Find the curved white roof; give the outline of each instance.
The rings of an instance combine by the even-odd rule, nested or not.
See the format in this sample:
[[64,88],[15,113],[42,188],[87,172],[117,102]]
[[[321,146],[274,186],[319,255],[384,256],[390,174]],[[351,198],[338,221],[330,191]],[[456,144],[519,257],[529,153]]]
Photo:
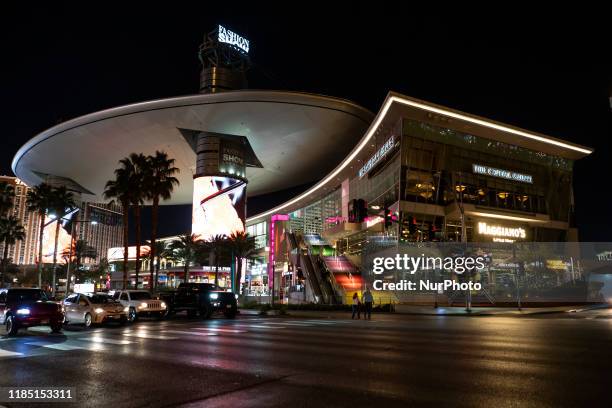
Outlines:
[[350,101],[330,97],[296,92],[243,90],[213,94],[194,95],[149,101],[114,108],[90,114],[65,122],[40,133],[23,146],[14,157],[12,167],[16,176],[31,186],[42,182],[41,174],[47,174],[72,180],[84,189],[94,194],[88,200],[100,200],[106,182],[111,178],[119,160],[133,152],[149,154],[161,149],[177,160],[176,164],[180,169],[180,186],[166,204],[187,204],[192,202],[192,178],[195,168],[196,155],[178,129],[190,129],[246,136],[264,168],[247,168],[248,195],[252,196],[280,190],[320,179],[336,166],[352,149],[371,123],[374,114]]

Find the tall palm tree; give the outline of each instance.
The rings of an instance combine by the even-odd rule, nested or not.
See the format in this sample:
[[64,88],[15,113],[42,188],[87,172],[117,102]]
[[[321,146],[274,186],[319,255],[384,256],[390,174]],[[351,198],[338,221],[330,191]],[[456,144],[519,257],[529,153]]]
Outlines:
[[182,262],[184,266],[185,282],[186,284],[188,281],[189,270],[191,263],[195,261],[202,244],[202,240],[198,238],[196,234],[185,234],[180,236],[177,240],[172,241],[170,244],[170,255],[168,258],[178,262]]
[[14,191],[14,185],[4,182],[0,183],[0,184],[0,217],[5,216],[12,209],[13,205],[13,201],[15,196]]
[[129,217],[129,209],[132,201],[133,185],[133,174],[135,171],[133,163],[127,157],[119,161],[120,167],[114,170],[115,179],[111,180],[106,183],[105,190],[103,194],[106,199],[116,200],[120,203],[123,213],[123,242],[124,248],[123,271],[123,277],[122,290],[127,289],[128,273],[128,257],[129,235],[129,227],[128,223]]
[[[159,269],[159,257],[157,257],[157,268],[155,269],[154,260],[155,260],[158,247],[156,241],[157,237],[158,217],[158,211],[160,200],[166,200],[170,199],[175,186],[179,185],[179,180],[173,176],[179,172],[179,169],[174,166],[175,160],[168,158],[167,152],[157,151],[154,156],[148,156],[148,170],[145,175],[145,187],[147,198],[152,201],[151,225],[150,252],[150,281],[157,285],[157,276]],[[155,270],[155,281],[152,278]],[[151,285],[152,291],[155,285]]]
[[149,172],[149,162],[146,156],[141,153],[140,154],[132,153],[128,159],[132,162],[134,170],[130,184],[132,185],[131,204],[133,209],[136,234],[136,247],[135,284],[136,289],[138,286],[141,264],[140,260],[141,240],[141,209],[147,196],[145,181]]
[[240,282],[242,274],[242,268],[243,260],[250,258],[256,252],[255,247],[255,239],[243,231],[235,231],[228,238],[228,243],[232,252],[232,256],[236,258],[236,273],[234,281],[234,289],[235,293],[240,294],[241,291]]
[[39,218],[38,257],[38,288],[42,287],[42,277],[43,255],[43,245],[44,229],[47,211],[49,210],[52,194],[52,189],[50,185],[46,183],[41,183],[28,191],[27,200],[28,211],[35,212],[38,214]]
[[76,206],[73,194],[67,190],[66,186],[60,186],[52,189],[50,209],[55,215],[56,219],[56,227],[54,241],[53,266],[52,269],[52,295],[55,296],[56,286],[57,261],[59,234],[62,223],[62,218]]
[[215,286],[218,286],[218,271],[221,259],[225,255],[229,248],[228,243],[228,239],[226,235],[217,234],[209,238],[208,245],[213,254],[214,258],[215,268],[215,280],[214,282]]
[[14,245],[18,241],[23,241],[25,238],[25,231],[19,220],[15,216],[0,217],[0,242],[3,242],[4,248],[2,262],[2,267],[0,271],[0,287],[4,287],[4,278],[8,262],[8,256],[9,246]]

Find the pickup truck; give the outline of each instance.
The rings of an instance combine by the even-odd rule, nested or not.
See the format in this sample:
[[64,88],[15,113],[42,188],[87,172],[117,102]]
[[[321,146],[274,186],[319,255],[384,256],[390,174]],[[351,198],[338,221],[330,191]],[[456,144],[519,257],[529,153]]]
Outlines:
[[161,298],[168,306],[169,313],[175,313],[181,311],[186,311],[189,317],[194,317],[198,314],[205,319],[210,318],[213,313],[223,313],[226,318],[234,318],[237,313],[237,301],[234,293],[224,291],[213,284],[207,283],[181,283],[177,291],[162,293]]
[[25,328],[35,326],[49,326],[54,333],[61,332],[64,320],[64,307],[60,304],[48,300],[45,294],[41,289],[21,288],[11,288],[7,289],[0,289],[0,325],[5,325],[5,333],[9,336],[15,336],[20,328]]

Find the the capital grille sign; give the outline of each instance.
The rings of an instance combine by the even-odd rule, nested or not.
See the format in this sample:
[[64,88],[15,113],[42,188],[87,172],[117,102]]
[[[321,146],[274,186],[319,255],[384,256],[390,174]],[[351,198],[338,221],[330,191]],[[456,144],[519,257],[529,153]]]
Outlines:
[[529,175],[501,169],[493,168],[488,166],[477,164],[473,164],[472,166],[474,174],[480,174],[495,177],[532,184],[533,182],[533,176]]

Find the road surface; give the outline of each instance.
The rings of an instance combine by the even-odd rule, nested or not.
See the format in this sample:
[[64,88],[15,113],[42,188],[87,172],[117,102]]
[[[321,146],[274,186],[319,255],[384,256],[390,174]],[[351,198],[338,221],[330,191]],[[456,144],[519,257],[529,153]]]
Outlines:
[[[70,328],[60,335],[47,334],[43,329],[24,331],[16,338],[0,338],[0,387],[31,386],[68,386],[77,388],[78,406],[105,407],[160,407],[173,406],[196,407],[359,407],[432,406],[509,407],[612,406],[612,318],[581,319],[555,315],[532,317],[467,317],[375,315],[373,321],[353,320],[345,318],[324,319],[280,317],[242,317],[234,320],[214,319],[206,321],[177,318],[166,321],[143,320],[127,327]],[[24,407],[29,405],[0,402],[4,406]]]

